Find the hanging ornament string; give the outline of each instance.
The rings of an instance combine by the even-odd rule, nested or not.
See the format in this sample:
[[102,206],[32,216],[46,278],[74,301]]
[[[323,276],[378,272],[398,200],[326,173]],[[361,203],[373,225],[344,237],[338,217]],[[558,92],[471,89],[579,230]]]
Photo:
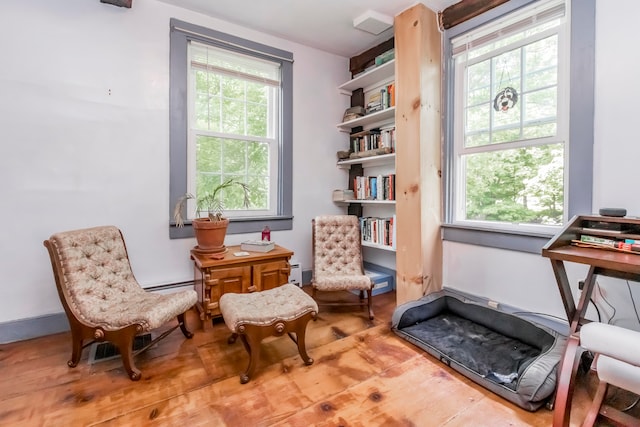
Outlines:
[[[494,109],[497,111],[507,112],[507,111],[515,106],[518,100],[518,94],[515,88],[510,86],[506,86],[499,91],[496,95],[493,102]],[[511,82],[511,79],[506,60],[502,59],[502,68],[499,83],[497,87],[502,87],[502,85],[505,69],[507,69],[508,81]]]

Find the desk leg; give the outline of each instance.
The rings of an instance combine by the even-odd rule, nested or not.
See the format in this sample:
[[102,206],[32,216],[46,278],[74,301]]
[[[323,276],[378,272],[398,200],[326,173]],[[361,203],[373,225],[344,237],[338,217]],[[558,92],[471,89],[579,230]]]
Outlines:
[[584,285],[581,296],[579,300],[578,305],[572,317],[569,318],[570,324],[570,331],[572,334],[578,332],[583,321],[594,289],[596,276],[595,271],[595,267],[591,266],[589,270],[584,282]]
[[553,418],[553,427],[568,427],[570,419],[571,403],[574,390],[579,357],[581,353],[579,350],[579,337],[573,333],[569,338],[566,350],[558,368],[558,383],[554,409]]
[[576,309],[571,288],[563,261],[551,259],[552,268],[555,276],[558,287],[568,320],[571,321],[576,310]]
[[[558,369],[558,380],[553,419],[553,427],[568,427],[570,420],[571,403],[575,385],[579,359],[582,353],[579,346],[580,341],[579,336],[579,330],[584,318],[595,284],[595,268],[591,267],[585,279],[584,286],[576,309],[568,317],[570,324],[570,334],[565,352]],[[564,276],[566,279],[566,272]]]

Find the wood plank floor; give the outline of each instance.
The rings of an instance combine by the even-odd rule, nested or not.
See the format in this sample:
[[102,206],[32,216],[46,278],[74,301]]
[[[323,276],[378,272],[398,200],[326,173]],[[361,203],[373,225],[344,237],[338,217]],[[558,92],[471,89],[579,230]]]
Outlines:
[[[318,320],[309,324],[307,335],[308,354],[316,360],[310,367],[303,364],[292,341],[287,336],[263,340],[261,361],[255,376],[247,385],[239,384],[239,373],[247,367],[248,357],[241,343],[227,344],[228,331],[223,322],[207,323],[203,331],[195,312],[189,312],[188,323],[195,336],[189,341],[178,331],[135,359],[143,377],[138,383],[130,381],[122,368],[120,358],[88,364],[88,348],[77,368],[66,367],[71,349],[69,332],[0,346],[0,425],[7,426],[220,426],[506,426],[551,426],[552,413],[545,408],[533,413],[523,410],[473,383],[390,331],[390,320],[395,304],[395,293],[387,293],[374,297],[376,320],[370,321],[363,311],[321,311]],[[580,425],[590,397],[595,391],[595,385],[586,380],[579,383],[572,418],[572,425]]]

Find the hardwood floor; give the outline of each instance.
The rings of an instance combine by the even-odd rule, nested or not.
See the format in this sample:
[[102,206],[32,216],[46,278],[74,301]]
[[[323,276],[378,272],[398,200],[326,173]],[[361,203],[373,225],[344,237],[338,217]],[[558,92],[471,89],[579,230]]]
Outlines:
[[[375,320],[370,322],[364,311],[321,311],[317,321],[309,323],[307,334],[307,353],[316,360],[312,366],[304,366],[293,342],[287,336],[263,340],[261,363],[254,378],[245,385],[240,384],[239,373],[247,367],[248,357],[241,343],[227,344],[228,331],[223,322],[207,323],[202,331],[196,313],[189,312],[188,323],[195,336],[187,341],[179,331],[136,358],[137,367],[143,372],[139,382],[129,381],[119,358],[88,364],[88,347],[76,369],[66,366],[71,352],[70,335],[65,333],[0,346],[0,426],[143,426],[348,426],[551,426],[552,413],[545,408],[533,413],[525,411],[470,381],[390,331],[390,320],[395,304],[395,294],[387,293],[374,297]],[[595,385],[583,380],[578,387],[571,425],[580,425]]]

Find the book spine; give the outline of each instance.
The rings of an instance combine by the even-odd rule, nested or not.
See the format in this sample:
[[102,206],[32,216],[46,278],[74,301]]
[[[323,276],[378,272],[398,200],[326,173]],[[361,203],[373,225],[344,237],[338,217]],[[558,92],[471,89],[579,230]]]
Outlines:
[[582,235],[580,239],[582,242],[589,243],[593,243],[612,247],[616,247],[615,246],[617,242],[615,240],[598,237],[587,235]]
[[387,86],[387,90],[389,94],[389,106],[391,107],[395,106],[395,85],[396,84],[392,83]]

